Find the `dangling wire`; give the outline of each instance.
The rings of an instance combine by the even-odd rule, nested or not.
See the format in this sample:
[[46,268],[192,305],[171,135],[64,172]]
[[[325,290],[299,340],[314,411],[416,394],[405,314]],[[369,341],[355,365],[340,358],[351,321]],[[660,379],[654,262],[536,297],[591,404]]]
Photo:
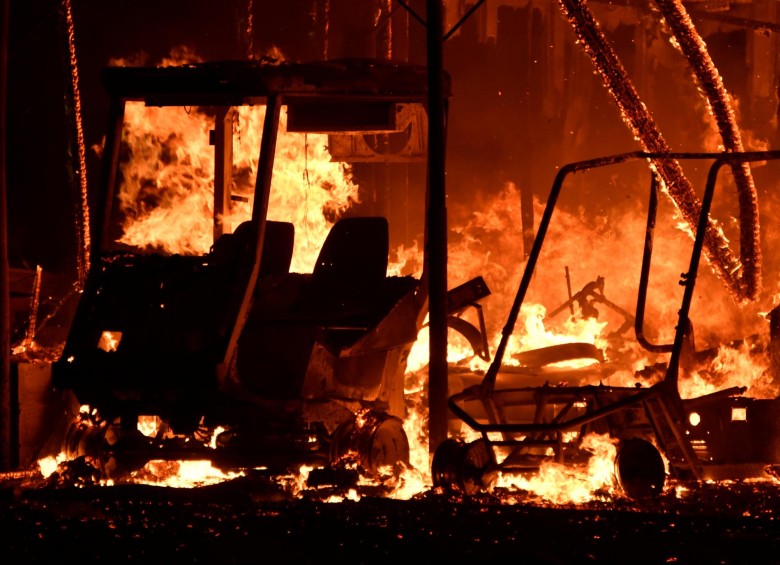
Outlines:
[[253,0],[248,0],[247,13],[248,11],[247,18],[246,36],[247,50],[247,56],[249,60],[254,60],[253,29]]
[[330,14],[330,0],[325,0],[323,9],[324,17],[324,23],[323,30],[324,34],[323,41],[323,60],[328,60],[329,56],[329,52]]
[[307,193],[311,186],[309,177],[308,162],[308,133],[304,133],[304,167],[303,178],[306,183],[307,187]]
[[308,199],[311,188],[311,185],[308,167],[308,134],[304,132],[304,166],[303,179],[306,184],[304,203],[304,224],[305,230],[308,225]]
[[79,222],[77,229],[79,241],[78,272],[78,283],[81,288],[86,278],[90,257],[89,201],[88,200],[86,161],[86,155],[83,129],[78,66],[75,43],[75,31],[72,13],[71,0],[64,0],[65,17],[66,19],[70,69],[78,150],[80,191],[81,192]]

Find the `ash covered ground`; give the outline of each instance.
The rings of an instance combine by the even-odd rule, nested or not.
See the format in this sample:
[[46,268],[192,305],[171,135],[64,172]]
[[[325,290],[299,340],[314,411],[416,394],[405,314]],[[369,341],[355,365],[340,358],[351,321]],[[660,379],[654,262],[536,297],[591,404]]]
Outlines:
[[780,563],[780,484],[773,482],[686,485],[683,495],[671,487],[661,496],[646,500],[613,499],[576,506],[550,506],[530,499],[508,504],[502,491],[465,497],[430,491],[406,500],[393,500],[369,491],[341,502],[325,502],[323,492],[313,491],[291,498],[266,478],[244,477],[211,486],[189,489],[136,485],[69,487],[3,485],[0,518],[3,563],[397,563],[697,563]]

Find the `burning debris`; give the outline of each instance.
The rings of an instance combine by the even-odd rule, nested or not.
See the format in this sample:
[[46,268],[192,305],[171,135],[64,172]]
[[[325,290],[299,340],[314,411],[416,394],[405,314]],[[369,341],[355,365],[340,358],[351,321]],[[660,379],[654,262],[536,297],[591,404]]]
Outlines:
[[[431,468],[434,484],[447,490],[470,493],[494,488],[498,477],[533,475],[535,481],[558,472],[575,473],[577,468],[588,468],[584,475],[599,481],[584,492],[609,492],[617,486],[629,497],[638,498],[661,495],[668,475],[674,480],[689,481],[759,478],[772,481],[780,452],[780,438],[777,434],[777,385],[761,391],[767,398],[744,397],[747,386],[733,386],[698,396],[681,397],[679,382],[700,377],[709,380],[708,370],[722,372],[709,352],[697,351],[689,315],[718,169],[730,161],[776,159],[780,153],[764,152],[751,154],[708,155],[713,161],[705,193],[689,267],[679,283],[685,287],[673,342],[661,345],[644,339],[645,312],[657,209],[657,179],[653,176],[635,318],[603,296],[603,277],[587,285],[553,313],[569,308],[584,318],[598,318],[596,305],[609,307],[619,313],[620,328],[611,334],[618,342],[629,325],[634,325],[638,341],[649,353],[670,355],[644,374],[621,365],[612,340],[603,351],[590,343],[572,342],[521,352],[519,370],[506,369],[502,357],[528,291],[563,182],[570,173],[648,157],[646,153],[634,153],[568,165],[559,172],[549,198],[498,351],[488,370],[471,375],[470,385],[449,397],[450,410],[473,432],[468,439],[450,438],[437,447]],[[606,384],[620,373],[636,380],[629,387]],[[768,361],[770,348],[765,344],[751,349],[749,355]],[[759,380],[773,380],[772,372],[758,361]],[[597,435],[607,440],[608,449],[599,450],[594,442]],[[700,158],[704,155],[669,154],[665,159]],[[578,360],[588,361],[562,370],[555,365]],[[553,479],[555,484],[566,484],[563,479]]]
[[[342,61],[302,66],[255,61],[248,65],[198,63],[160,68],[110,68],[106,77],[118,129],[109,130],[103,155],[111,171],[101,187],[105,197],[92,271],[65,352],[55,366],[55,383],[89,414],[73,410],[59,453],[39,463],[50,484],[103,485],[124,483],[190,487],[269,476],[287,496],[358,501],[364,492],[405,500],[430,490],[454,496],[490,493],[507,503],[539,499],[557,505],[664,496],[688,479],[776,477],[776,444],[758,448],[744,437],[773,435],[777,383],[771,380],[773,343],[754,341],[697,351],[691,324],[682,317],[673,344],[631,344],[626,334],[633,326],[642,342],[644,318],[611,294],[614,278],[604,278],[587,256],[565,262],[568,298],[547,313],[541,300],[525,300],[524,281],[516,305],[526,331],[515,337],[509,323],[496,349],[495,328],[483,316],[483,301],[499,287],[509,287],[520,260],[516,241],[504,243],[507,257],[472,260],[466,247],[485,244],[468,229],[485,238],[517,233],[510,227],[484,224],[516,221],[516,194],[509,186],[500,197],[503,214],[479,213],[457,227],[465,248],[452,254],[454,288],[449,294],[451,436],[430,461],[426,430],[425,260],[418,241],[406,242],[391,253],[388,219],[362,213],[359,181],[335,147],[392,163],[419,157],[410,143],[391,155],[377,151],[376,138],[420,140],[425,73],[412,67]],[[562,0],[562,5],[646,153],[631,155],[649,161],[723,279],[738,299],[754,299],[761,288],[757,204],[748,158],[731,160],[740,193],[741,258],[734,258],[716,222],[698,199],[669,148],[583,3]],[[658,2],[710,99],[728,153],[742,153],[739,133],[715,69],[680,6]],[[594,279],[573,295],[569,267]],[[624,160],[620,157],[563,168],[567,174]],[[557,194],[543,210],[539,246],[545,237]],[[697,270],[691,267],[681,284],[692,290]],[[488,290],[481,268],[499,280]],[[534,274],[535,257],[525,266],[529,277]],[[559,254],[589,255],[579,248]],[[555,284],[539,294],[548,299]]]

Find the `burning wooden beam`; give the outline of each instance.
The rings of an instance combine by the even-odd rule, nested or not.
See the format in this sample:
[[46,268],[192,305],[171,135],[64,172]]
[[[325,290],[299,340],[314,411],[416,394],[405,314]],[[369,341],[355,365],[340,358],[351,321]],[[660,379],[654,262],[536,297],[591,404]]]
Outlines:
[[[624,121],[647,152],[664,154],[672,152],[649,111],[640,98],[627,73],[598,25],[585,0],[559,0],[560,6],[619,108]],[[739,187],[740,223],[740,257],[735,257],[718,223],[710,218],[705,241],[705,251],[712,265],[735,300],[739,302],[756,299],[760,291],[760,254],[757,200],[748,164],[733,169]],[[726,151],[741,151],[741,141],[722,84],[702,42],[680,4],[676,1],[658,0],[673,23],[672,30],[692,65],[699,81],[705,91],[723,137]],[[700,214],[701,204],[691,184],[676,159],[653,159],[653,164],[664,183],[669,194],[690,226],[694,230]]]

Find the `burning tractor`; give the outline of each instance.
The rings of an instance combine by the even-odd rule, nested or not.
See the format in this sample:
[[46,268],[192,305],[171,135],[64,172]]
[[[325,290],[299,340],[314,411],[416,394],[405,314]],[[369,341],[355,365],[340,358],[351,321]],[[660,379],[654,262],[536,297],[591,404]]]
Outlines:
[[[432,462],[433,485],[450,491],[472,493],[493,487],[500,476],[531,476],[548,463],[584,466],[592,455],[584,439],[596,434],[606,437],[615,445],[613,480],[628,497],[639,498],[661,494],[669,476],[677,481],[775,479],[780,459],[780,401],[776,395],[765,399],[746,396],[747,386],[730,386],[705,394],[683,398],[680,392],[681,379],[715,356],[712,350],[697,351],[690,314],[719,170],[726,164],[738,169],[745,162],[777,160],[780,152],[705,154],[655,154],[636,152],[569,164],[559,170],[547,201],[525,269],[494,358],[486,372],[461,372],[463,388],[450,395],[448,404],[453,417],[450,427],[458,432],[437,447]],[[550,317],[564,311],[591,319],[610,310],[619,325],[602,348],[586,341],[562,343],[512,354],[513,364],[505,361],[508,345],[533,278],[541,276],[536,268],[563,184],[571,173],[625,163],[661,162],[680,159],[712,160],[700,210],[689,264],[679,283],[684,288],[671,343],[652,343],[645,335],[645,315],[659,202],[657,169],[653,170],[635,315],[606,298],[604,278],[600,276],[573,295],[569,283],[569,300],[550,312]],[[777,358],[777,309],[770,314],[771,334],[740,341],[740,345],[765,358]],[[637,369],[624,359],[628,340],[623,334],[633,327],[639,349],[662,359]],[[631,384],[604,384],[621,369],[629,373]],[[587,362],[575,367],[561,365],[574,360]]]
[[[102,76],[111,102],[103,155],[103,171],[89,273],[62,356],[53,366],[53,384],[72,398],[74,407],[89,407],[87,419],[74,408],[71,423],[63,433],[62,446],[68,458],[90,457],[105,477],[120,476],[156,459],[207,459],[223,469],[265,468],[281,472],[305,464],[320,468],[345,464],[374,475],[409,461],[409,442],[404,429],[404,374],[408,355],[427,313],[426,269],[420,276],[388,273],[390,223],[384,215],[359,215],[318,203],[310,185],[303,199],[291,205],[284,200],[284,183],[311,184],[314,166],[310,153],[326,143],[334,164],[338,155],[390,163],[425,159],[427,76],[424,68],[382,62],[349,60],[317,63],[223,62],[149,68],[111,67]],[[300,214],[310,206],[335,220],[318,248],[314,225],[279,215],[282,204]],[[296,168],[294,178],[282,168],[280,153],[306,151],[304,175]],[[308,245],[317,257],[310,272],[304,272],[295,255]],[[206,153],[198,154],[187,145],[195,138],[208,141]],[[297,132],[298,147],[282,146],[282,133]],[[151,111],[161,113],[155,127],[138,122]],[[172,235],[177,211],[191,222]],[[209,190],[197,196],[193,186],[202,180]],[[158,128],[171,119],[174,133],[166,134]],[[142,224],[157,231],[153,238],[139,232]],[[322,180],[326,192],[337,193],[340,187]],[[142,172],[136,160],[151,156]],[[241,144],[250,144],[246,159]]]

